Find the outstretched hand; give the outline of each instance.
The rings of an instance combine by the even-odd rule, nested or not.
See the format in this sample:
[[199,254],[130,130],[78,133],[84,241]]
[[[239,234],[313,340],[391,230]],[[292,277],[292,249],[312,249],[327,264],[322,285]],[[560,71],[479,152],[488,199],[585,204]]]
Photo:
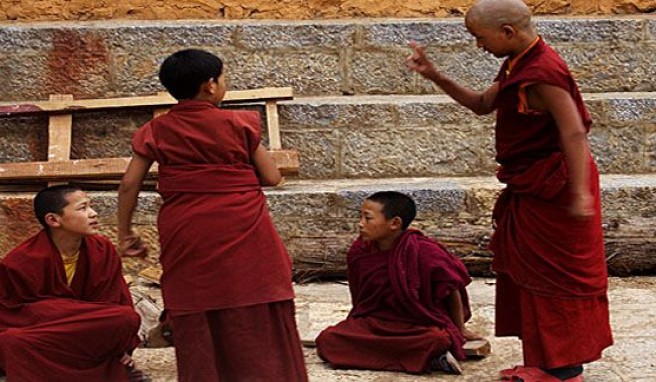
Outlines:
[[466,328],[461,330],[461,332],[466,341],[469,341],[482,340],[485,338],[483,337],[477,333]]
[[130,234],[119,239],[119,249],[122,256],[129,257],[135,257],[146,258],[148,251],[146,246],[143,242],[138,235]]
[[416,72],[429,79],[433,79],[437,75],[437,71],[432,63],[427,57],[425,52],[425,48],[415,41],[410,41],[408,44],[411,49],[412,47],[413,53],[406,58],[406,64],[409,69]]

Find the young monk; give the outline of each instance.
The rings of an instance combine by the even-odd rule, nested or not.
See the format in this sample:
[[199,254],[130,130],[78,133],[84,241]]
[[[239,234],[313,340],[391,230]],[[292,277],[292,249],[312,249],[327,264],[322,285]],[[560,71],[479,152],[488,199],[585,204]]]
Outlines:
[[466,340],[481,338],[465,327],[465,323],[471,316],[465,287],[471,282],[466,269],[460,260],[451,254],[439,243],[408,227],[416,215],[415,202],[408,196],[398,192],[389,191],[372,194],[362,203],[359,225],[360,235],[347,253],[349,286],[353,305],[347,319],[322,331],[316,341],[319,356],[336,368],[351,368],[421,373],[439,370],[458,375],[462,372],[452,353],[459,359],[464,359],[463,345]]
[[9,253],[0,264],[0,369],[4,370],[9,381],[98,381],[148,380],[135,369],[129,354],[140,343],[137,335],[140,319],[132,306],[131,296],[122,275],[121,262],[111,242],[106,238],[97,234],[98,218],[86,194],[78,188],[67,186],[55,186],[39,191],[34,200],[35,214],[44,229]]
[[131,228],[131,220],[143,179],[154,160],[159,164],[158,190],[163,200],[158,219],[163,274],[161,280],[165,307],[173,322],[173,335],[180,381],[306,381],[307,377],[302,350],[295,322],[290,258],[270,218],[262,186],[279,184],[281,175],[261,142],[260,117],[257,112],[224,110],[217,107],[226,91],[222,60],[206,51],[189,49],[174,53],[163,62],[159,74],[162,85],[180,102],[167,113],[145,124],[133,135],[133,156],[119,188],[119,234],[123,249],[136,254],[142,249]]
[[490,246],[495,255],[493,266],[498,275],[496,299],[496,335],[501,336],[520,336],[523,344],[524,366],[502,372],[503,377],[510,378],[514,375],[528,381],[581,380],[582,364],[600,359],[602,350],[612,344],[608,310],[607,279],[602,230],[598,173],[590,152],[587,136],[591,121],[575,81],[563,60],[537,35],[531,22],[531,11],[521,0],[479,0],[467,12],[465,21],[468,30],[476,38],[478,46],[497,57],[507,57],[494,81],[486,91],[478,92],[463,87],[436,70],[421,46],[411,42],[413,53],[407,60],[408,66],[436,84],[456,101],[478,114],[497,113],[496,131],[496,159],[500,165],[496,177],[508,186],[498,199],[493,215],[497,227]]

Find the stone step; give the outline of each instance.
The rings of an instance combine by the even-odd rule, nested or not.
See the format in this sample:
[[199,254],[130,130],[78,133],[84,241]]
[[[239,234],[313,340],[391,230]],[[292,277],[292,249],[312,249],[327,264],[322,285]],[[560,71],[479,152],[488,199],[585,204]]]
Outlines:
[[[2,100],[46,99],[51,93],[72,93],[79,98],[99,98],[152,93],[162,90],[157,79],[157,69],[165,56],[181,48],[196,47],[213,51],[226,59],[230,88],[243,89],[270,86],[292,86],[299,95],[376,94],[419,94],[436,92],[432,85],[406,69],[404,61],[409,52],[407,41],[416,40],[427,46],[427,52],[444,71],[467,84],[479,88],[486,86],[496,74],[500,61],[476,48],[474,40],[465,29],[463,19],[374,19],[319,21],[132,21],[40,23],[0,23],[0,87],[4,90]],[[561,53],[570,66],[583,92],[655,91],[653,58],[656,54],[656,16],[573,18],[549,17],[535,18],[538,32]]]
[[[305,178],[359,178],[465,176],[493,175],[497,165],[494,159],[494,114],[481,117],[458,105],[446,96],[434,95],[430,96],[368,96],[303,98],[281,103],[280,111],[283,147],[299,149],[301,157],[300,177]],[[617,93],[585,94],[585,99],[594,120],[590,141],[593,154],[602,173],[643,173],[656,172],[656,92],[648,93]]]
[[[494,149],[493,115],[479,117],[442,95],[302,97],[280,103],[279,113],[283,147],[300,151],[300,179],[383,178],[400,177],[473,176],[493,175],[495,170]],[[591,136],[592,150],[602,173],[640,174],[656,172],[656,92],[636,92],[632,93],[590,93],[583,95],[594,120]],[[122,157],[131,155],[130,140],[134,130],[151,118],[153,112],[141,109],[109,112],[78,113],[74,117],[72,158]],[[47,119],[43,117],[17,118],[0,118],[0,162],[47,160]]]
[[[299,181],[290,182],[282,187],[266,191],[272,216],[281,235],[294,260],[298,277],[306,278],[344,275],[346,250],[356,236],[360,204],[367,195],[379,190],[397,190],[411,194],[418,204],[418,216],[413,226],[442,241],[464,260],[474,274],[488,274],[492,254],[486,249],[491,232],[491,213],[495,199],[502,186],[493,177],[472,177],[467,178],[417,178]],[[602,177],[603,218],[609,267],[612,274],[621,275],[656,271],[656,174],[634,176],[624,175],[606,175]],[[31,200],[33,193],[0,193],[0,253],[4,253],[37,230],[38,226],[32,215]],[[126,259],[125,263],[129,274],[134,274],[149,264],[157,262],[158,247],[156,221],[160,198],[155,192],[142,192],[135,218],[135,227],[152,249],[147,262]],[[95,208],[101,217],[103,234],[116,239],[116,192],[90,192]]]

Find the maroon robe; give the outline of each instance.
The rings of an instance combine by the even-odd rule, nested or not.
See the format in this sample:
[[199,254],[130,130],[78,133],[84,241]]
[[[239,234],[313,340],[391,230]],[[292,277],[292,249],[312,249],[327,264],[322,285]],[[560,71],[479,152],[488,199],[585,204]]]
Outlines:
[[[158,190],[164,200],[157,219],[161,248],[160,260],[163,270],[161,281],[165,306],[173,317],[179,380],[208,380],[241,378],[240,374],[233,374],[226,365],[249,359],[248,349],[258,349],[260,360],[270,359],[276,362],[258,362],[259,367],[242,368],[243,375],[257,381],[258,372],[261,377],[281,375],[280,381],[302,381],[307,379],[299,337],[295,327],[290,258],[272,222],[252,159],[261,137],[259,113],[250,111],[223,110],[208,102],[189,100],[175,105],[168,113],[149,122],[135,133],[132,142],[134,152],[159,163],[159,177]],[[264,325],[264,319],[272,329],[263,337],[255,331],[239,331],[239,325]],[[244,345],[227,353],[224,345],[230,342],[229,333],[240,337]],[[284,335],[293,343],[284,350],[278,351],[276,344]],[[270,309],[271,313],[263,316],[261,309]],[[199,363],[208,366],[200,369]]]
[[347,319],[322,331],[316,341],[319,355],[334,367],[400,371],[419,373],[427,371],[432,360],[450,350],[460,359],[464,358],[463,348],[464,338],[449,316],[445,299],[455,290],[460,291],[466,321],[471,317],[465,286],[471,281],[462,262],[439,243],[423,235],[419,230],[407,229],[397,241],[391,251],[380,251],[370,242],[364,242],[360,237],[355,241],[348,252],[348,277],[353,307]]
[[69,287],[60,254],[46,232],[42,231],[7,254],[0,264],[0,368],[5,370],[9,381],[127,381],[126,369],[118,360],[124,353],[133,350],[140,343],[137,335],[140,319],[132,306],[131,296],[122,275],[121,263],[111,242],[98,234],[83,239],[74,276]]
[[493,268],[498,273],[496,334],[519,336],[523,341],[525,366],[552,368],[577,365],[600,358],[602,349],[612,344],[608,314],[607,277],[601,220],[601,208],[598,173],[593,159],[589,157],[590,191],[595,198],[595,216],[586,220],[577,220],[568,214],[571,203],[570,180],[557,126],[551,114],[528,110],[521,106],[520,88],[533,84],[541,83],[559,87],[567,91],[575,102],[586,130],[590,127],[591,121],[577,86],[566,65],[555,52],[540,40],[519,58],[510,71],[508,60],[503,64],[498,76],[500,90],[496,100],[497,112],[496,138],[497,160],[501,165],[497,174],[499,181],[508,184],[495,205],[494,218],[497,226],[490,246],[495,254]]

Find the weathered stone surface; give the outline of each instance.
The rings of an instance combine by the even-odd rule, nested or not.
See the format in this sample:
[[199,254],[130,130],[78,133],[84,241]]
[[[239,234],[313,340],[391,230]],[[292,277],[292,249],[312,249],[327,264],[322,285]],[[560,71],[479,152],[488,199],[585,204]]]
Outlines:
[[652,174],[640,176],[622,175],[602,176],[601,180],[602,190],[602,204],[605,217],[609,219],[616,218],[623,218],[638,217],[651,218],[656,217],[656,176]]
[[295,129],[303,130],[308,129],[354,129],[375,127],[379,128],[384,126],[391,127],[398,125],[399,121],[395,103],[389,101],[392,99],[372,96],[355,98],[347,97],[319,97],[293,101],[284,101],[280,103],[279,109],[280,123],[286,130]]
[[591,150],[598,166],[599,170],[603,173],[627,174],[628,173],[641,173],[646,171],[645,154],[646,142],[645,129],[642,125],[621,124],[610,127],[598,126],[597,124],[590,135],[590,142]]
[[332,22],[328,23],[316,22],[290,23],[286,21],[246,25],[242,26],[238,35],[237,44],[249,49],[294,48],[339,48],[353,45],[357,26],[350,23],[338,23]]
[[286,148],[298,150],[300,159],[299,176],[302,178],[334,178],[339,176],[339,132],[329,130],[311,131],[299,131],[294,130],[281,132],[282,138],[282,146]]
[[101,112],[76,113],[74,116],[75,120],[75,128],[72,135],[72,147],[71,158],[75,159],[88,158],[122,157],[128,157],[132,155],[131,140],[133,133],[142,125],[151,119],[153,114],[152,110],[126,109],[121,111],[109,114]]
[[645,93],[643,94],[637,93],[630,96],[618,96],[608,99],[609,109],[609,122],[626,122],[635,123],[641,121],[654,124],[656,121],[656,94]]
[[475,175],[492,174],[495,168],[492,137],[487,127],[465,126],[453,127],[444,125],[440,129],[418,128],[411,129],[407,128],[381,131],[350,131],[343,134],[342,153],[342,174],[346,177],[380,178],[394,176],[436,176],[457,173],[463,175]]
[[48,133],[47,129],[48,123],[47,119],[43,116],[35,116],[31,117],[0,118],[0,163],[24,162],[44,160],[47,160],[47,153]]
[[468,45],[471,46],[475,45],[475,41],[466,29],[462,20],[444,21],[437,25],[434,21],[424,20],[409,20],[397,21],[384,21],[362,25],[363,33],[362,44],[367,47],[401,47],[406,46],[409,41],[413,40],[427,47],[448,47]]
[[538,19],[536,24],[538,33],[549,43],[560,43],[564,42],[581,43],[599,42],[602,41],[606,43],[622,43],[635,42],[643,40],[647,26],[646,20],[634,19],[602,19],[593,19],[582,22],[570,19]]
[[643,44],[639,46],[627,44],[586,44],[584,45],[555,45],[556,49],[567,63],[572,73],[577,80],[582,92],[615,92],[652,91],[656,90],[656,86],[652,80],[654,73],[653,57],[656,53],[656,44]]
[[[427,45],[427,53],[440,70],[469,86],[479,89],[487,87],[495,76],[501,61],[477,48],[474,39],[466,32],[462,20],[434,20],[295,21],[273,21],[213,22],[209,21],[122,23],[95,22],[82,25],[64,23],[54,27],[29,24],[0,26],[0,83],[7,92],[3,100],[45,98],[52,93],[73,93],[76,98],[106,97],[139,94],[150,94],[163,90],[157,78],[159,66],[166,56],[180,49],[191,47],[203,48],[221,56],[226,63],[229,86],[235,90],[269,86],[293,86],[297,95],[362,94],[421,94],[437,92],[432,83],[409,71],[404,60],[410,52],[406,42],[414,38]],[[654,91],[652,60],[656,47],[652,42],[653,21],[645,16],[627,19],[538,19],[537,26],[562,54],[578,79],[582,90],[587,92],[632,91]]]
[[236,52],[231,66],[228,67],[228,76],[230,80],[230,86],[235,89],[246,89],[264,87],[276,87],[292,86],[296,93],[309,95],[318,94],[337,94],[341,92],[343,77],[340,54],[336,52],[300,51],[282,51],[262,50],[245,52],[240,50]]

